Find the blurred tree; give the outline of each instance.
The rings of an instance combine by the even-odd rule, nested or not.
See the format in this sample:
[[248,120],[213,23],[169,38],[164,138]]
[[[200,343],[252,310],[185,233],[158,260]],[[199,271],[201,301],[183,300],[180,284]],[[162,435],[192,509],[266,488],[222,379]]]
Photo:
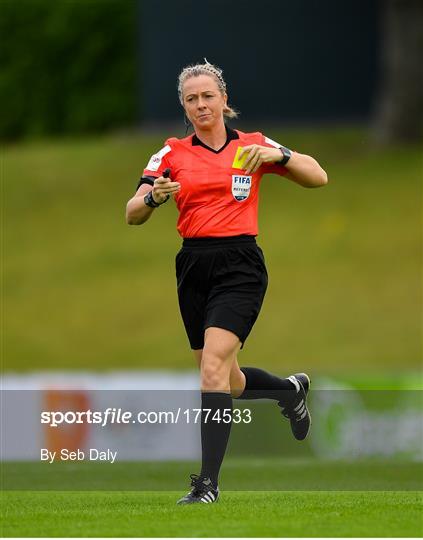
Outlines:
[[423,0],[385,0],[381,2],[383,13],[383,55],[382,82],[376,114],[374,134],[377,142],[415,141],[421,138],[423,134]]
[[2,40],[0,51],[0,101],[3,105],[0,117],[0,138],[9,140],[23,137],[51,134],[96,132],[134,124],[136,119],[136,26],[135,22],[136,0],[64,1],[49,0],[0,0],[0,33]]

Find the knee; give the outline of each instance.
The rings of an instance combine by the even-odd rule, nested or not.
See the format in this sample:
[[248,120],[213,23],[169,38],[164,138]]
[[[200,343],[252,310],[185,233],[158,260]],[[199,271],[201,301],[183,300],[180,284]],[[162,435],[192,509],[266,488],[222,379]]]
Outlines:
[[203,390],[216,391],[229,391],[229,383],[230,369],[227,361],[223,358],[216,354],[207,353],[203,353],[201,365],[201,384]]

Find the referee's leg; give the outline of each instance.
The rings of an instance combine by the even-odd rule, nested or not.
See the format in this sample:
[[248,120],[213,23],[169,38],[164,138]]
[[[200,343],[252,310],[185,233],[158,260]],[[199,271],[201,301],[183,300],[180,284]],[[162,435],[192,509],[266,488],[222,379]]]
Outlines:
[[[241,370],[238,363],[237,359],[237,355],[235,355],[231,366],[229,378],[230,388],[231,394],[233,398],[239,397],[243,392],[245,388],[246,382],[246,378],[244,374]],[[201,366],[203,351],[203,349],[197,349],[193,351],[195,361],[200,371],[201,371]]]
[[[230,384],[230,391],[233,398],[248,399],[261,399],[265,398],[280,401],[282,406],[290,402],[296,393],[294,384],[292,381],[292,376],[288,378],[281,378],[258,368],[240,368],[236,354],[231,365],[229,380]],[[201,369],[201,362],[203,350],[194,350],[194,355],[199,368]],[[247,386],[247,375],[249,380]]]
[[241,347],[241,343],[238,337],[233,332],[217,327],[208,327],[205,332],[205,343],[202,353],[200,370],[201,374],[201,385],[202,391],[222,391],[230,393],[230,375],[233,364]]
[[[232,398],[230,390],[230,374],[232,365],[241,346],[239,338],[230,331],[215,327],[208,327],[205,332],[205,340],[200,361],[202,413],[201,433],[202,453],[202,466],[200,476],[204,478],[210,478],[213,484],[217,487],[219,473],[226,449],[231,429],[231,422],[222,421],[232,415]],[[196,357],[199,361],[199,354],[196,350]]]
[[232,397],[240,399],[272,399],[277,401],[282,410],[282,414],[290,420],[291,427],[294,437],[299,440],[303,440],[308,435],[311,423],[311,419],[307,404],[307,396],[310,386],[310,379],[308,375],[304,373],[298,373],[286,378],[281,378],[266,371],[259,368],[251,367],[244,367],[240,368],[236,356],[231,366],[230,379],[230,388]]

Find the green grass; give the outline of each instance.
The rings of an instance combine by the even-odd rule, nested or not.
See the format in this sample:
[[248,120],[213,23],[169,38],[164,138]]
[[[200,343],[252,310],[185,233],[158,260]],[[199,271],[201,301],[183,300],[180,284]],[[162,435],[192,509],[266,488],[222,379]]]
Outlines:
[[[221,473],[221,486],[224,491],[236,490],[241,491],[413,491],[423,490],[423,469],[421,463],[395,460],[384,460],[376,459],[351,462],[345,461],[321,461],[311,458],[300,459],[267,457],[245,458],[226,456]],[[1,480],[2,488],[7,491],[41,490],[70,491],[174,491],[181,488],[181,484],[199,465],[195,462],[117,462],[112,464],[85,462],[56,462],[52,463],[10,462],[2,463]]]
[[410,492],[232,492],[223,493],[220,503],[215,505],[188,507],[176,507],[175,502],[182,493],[174,492],[67,492],[13,492],[3,495],[4,524],[2,534],[8,537],[181,537],[314,537],[318,536],[339,537],[369,536],[374,537],[420,537],[423,532],[422,523],[422,498],[420,493]]
[[[38,464],[2,464],[2,535],[11,537],[64,536],[72,537],[147,536],[174,537],[267,536],[271,537],[290,536],[422,536],[422,464],[391,461],[344,462],[328,463],[307,460],[230,460],[225,460],[221,477],[222,496],[218,505],[179,507],[174,502],[185,492],[183,484],[189,472],[197,469],[194,463],[123,463],[96,467],[91,464],[56,464],[42,467]],[[40,473],[41,469],[54,471],[51,476]],[[25,482],[29,486],[32,480],[32,489],[24,490]],[[62,490],[47,490],[62,485]]]
[[[150,154],[161,147],[164,136],[132,136],[30,143],[4,148],[2,164],[5,277],[3,311],[5,316],[3,368],[6,372],[44,369],[193,368],[193,363],[178,310],[174,274],[174,256],[180,244],[175,228],[176,211],[171,203],[162,208],[143,227],[128,227],[124,220],[125,205]],[[265,131],[269,136],[317,158],[328,171],[330,182],[324,189],[307,190],[278,177],[265,177],[262,181],[259,242],[264,250],[271,279],[261,315],[239,359],[245,365],[259,365],[282,374],[298,368],[311,373],[371,373],[421,369],[421,148],[371,149],[363,130]]]

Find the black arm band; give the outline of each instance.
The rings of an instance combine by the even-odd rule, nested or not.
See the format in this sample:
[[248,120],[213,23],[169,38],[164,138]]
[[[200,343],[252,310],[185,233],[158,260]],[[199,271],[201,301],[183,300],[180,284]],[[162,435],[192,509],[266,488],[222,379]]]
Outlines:
[[139,189],[142,184],[147,184],[153,186],[154,186],[154,180],[157,178],[150,176],[145,176],[141,177],[136,188],[136,192]]
[[291,158],[292,152],[287,148],[283,146],[281,146],[280,149],[282,153],[283,157],[281,161],[278,162],[279,164],[284,166],[289,160]]

